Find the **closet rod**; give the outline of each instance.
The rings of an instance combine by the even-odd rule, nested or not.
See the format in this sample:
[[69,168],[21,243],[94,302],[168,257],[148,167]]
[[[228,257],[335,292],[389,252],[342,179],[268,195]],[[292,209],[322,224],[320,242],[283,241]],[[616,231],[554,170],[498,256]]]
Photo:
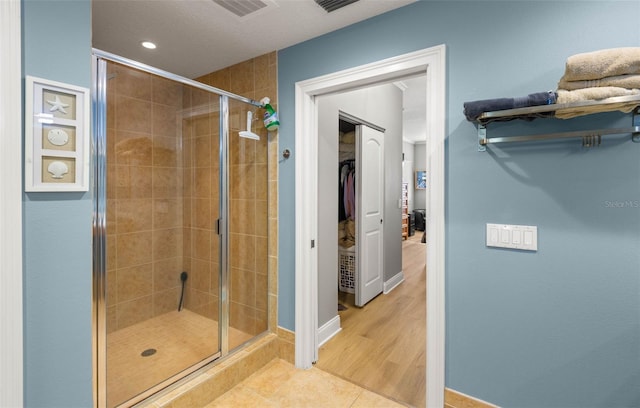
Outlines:
[[631,133],[633,139],[640,134],[640,125],[629,128],[603,129],[580,131],[553,133],[537,135],[517,136],[486,138],[481,138],[479,141],[480,145],[485,146],[489,144],[521,142],[569,138],[582,138],[597,137],[606,135]]

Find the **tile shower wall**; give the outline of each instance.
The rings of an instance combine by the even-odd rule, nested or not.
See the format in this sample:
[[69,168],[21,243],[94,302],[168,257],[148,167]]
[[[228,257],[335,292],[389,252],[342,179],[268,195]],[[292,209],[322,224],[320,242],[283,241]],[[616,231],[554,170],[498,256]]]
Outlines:
[[182,86],[155,76],[110,63],[108,67],[107,151],[107,327],[109,332],[126,327],[177,308],[179,299],[180,283],[179,274],[183,267],[182,190],[182,169],[180,149],[180,136],[177,126],[177,115],[182,103]]
[[183,96],[183,105],[185,109],[182,121],[183,147],[183,172],[184,176],[183,205],[184,269],[190,273],[186,282],[185,307],[192,311],[214,320],[218,321],[219,297],[219,236],[214,228],[215,222],[219,217],[220,188],[219,179],[219,119],[220,97],[201,90],[184,87]]
[[[230,204],[230,326],[251,334],[257,334],[268,329],[275,332],[277,325],[277,173],[278,153],[277,132],[267,133],[260,119],[264,111],[238,102],[230,101]],[[277,109],[277,54],[273,52],[203,76],[197,79],[206,84],[257,100],[267,95],[271,100],[271,104]],[[261,136],[259,141],[238,138],[238,132],[245,129],[247,108],[253,110],[258,118],[253,125],[253,131]],[[217,270],[212,270],[212,278],[217,275]]]

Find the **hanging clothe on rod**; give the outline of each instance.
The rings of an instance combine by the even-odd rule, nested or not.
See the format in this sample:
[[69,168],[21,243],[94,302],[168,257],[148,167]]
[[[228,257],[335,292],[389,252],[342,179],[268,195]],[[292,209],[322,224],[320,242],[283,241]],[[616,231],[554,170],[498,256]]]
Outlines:
[[355,219],[355,184],[356,180],[355,169],[355,159],[351,159],[340,162],[339,167],[339,222],[348,219]]

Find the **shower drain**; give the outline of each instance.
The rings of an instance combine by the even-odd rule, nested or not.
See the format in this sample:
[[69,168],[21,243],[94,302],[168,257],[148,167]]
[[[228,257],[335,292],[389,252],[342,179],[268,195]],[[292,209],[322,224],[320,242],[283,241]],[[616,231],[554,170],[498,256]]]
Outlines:
[[152,348],[144,350],[141,354],[141,356],[146,357],[151,356],[155,354],[157,350]]

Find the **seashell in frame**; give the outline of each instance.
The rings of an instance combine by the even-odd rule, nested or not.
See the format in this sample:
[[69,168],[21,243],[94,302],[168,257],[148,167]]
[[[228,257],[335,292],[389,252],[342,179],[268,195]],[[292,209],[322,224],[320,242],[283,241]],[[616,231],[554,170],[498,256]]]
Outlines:
[[61,179],[63,178],[65,174],[67,174],[69,170],[67,165],[64,163],[60,161],[55,161],[51,163],[50,163],[47,169],[50,174],[52,174],[52,178],[57,179]]
[[49,130],[47,137],[50,143],[56,146],[64,146],[69,141],[69,136],[65,130],[58,128]]

